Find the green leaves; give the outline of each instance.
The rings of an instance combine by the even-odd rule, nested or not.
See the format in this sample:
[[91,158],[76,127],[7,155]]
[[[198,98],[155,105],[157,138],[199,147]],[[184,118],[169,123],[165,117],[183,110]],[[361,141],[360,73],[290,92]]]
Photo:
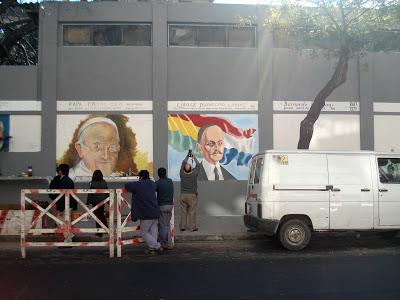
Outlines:
[[371,51],[387,51],[400,49],[399,31],[400,27],[400,10],[399,0],[379,0],[321,0],[299,1],[281,0],[281,5],[271,6],[269,10],[269,16],[265,23],[273,33],[276,47],[287,47],[297,49],[309,49],[331,56],[338,56],[341,50],[345,48],[349,50],[350,55]]

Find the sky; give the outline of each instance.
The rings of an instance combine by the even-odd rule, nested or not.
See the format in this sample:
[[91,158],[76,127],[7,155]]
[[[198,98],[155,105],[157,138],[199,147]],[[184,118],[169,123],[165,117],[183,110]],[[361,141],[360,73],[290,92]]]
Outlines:
[[266,4],[267,2],[267,0],[215,0],[214,3],[234,4],[254,4],[252,5],[259,4]]
[[[214,3],[231,4],[249,4],[253,5],[260,4],[266,4],[268,0],[214,0]],[[21,0],[18,2],[22,3],[41,2],[43,2],[39,0]],[[77,0],[69,0],[72,1],[79,1]],[[88,0],[91,1],[93,0]]]
[[[252,5],[261,4],[266,4],[268,0],[214,0],[214,3],[231,4],[248,4]],[[21,0],[18,2],[22,3],[41,2],[43,2],[39,0]],[[72,1],[80,1],[78,0],[69,0]],[[88,0],[91,1],[93,0]]]

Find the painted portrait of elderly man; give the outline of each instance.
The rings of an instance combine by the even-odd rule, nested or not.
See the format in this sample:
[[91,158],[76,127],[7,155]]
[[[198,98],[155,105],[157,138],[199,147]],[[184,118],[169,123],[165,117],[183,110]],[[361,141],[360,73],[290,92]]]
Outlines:
[[170,177],[174,180],[179,180],[180,168],[182,160],[187,154],[189,149],[199,160],[199,168],[198,181],[247,180],[249,168],[249,163],[254,153],[258,152],[258,120],[257,115],[253,114],[168,114],[168,164]]
[[8,147],[9,135],[9,115],[0,115],[0,151],[2,152],[6,152],[9,150]]
[[90,115],[79,123],[74,132],[68,148],[58,160],[57,163],[65,163],[72,166],[71,172],[71,176],[75,177],[80,176],[92,176],[94,170],[101,170],[104,176],[114,175],[121,172],[125,173],[130,171],[134,173],[138,173],[138,166],[134,159],[137,154],[137,146],[136,135],[127,124],[129,118],[124,115]]

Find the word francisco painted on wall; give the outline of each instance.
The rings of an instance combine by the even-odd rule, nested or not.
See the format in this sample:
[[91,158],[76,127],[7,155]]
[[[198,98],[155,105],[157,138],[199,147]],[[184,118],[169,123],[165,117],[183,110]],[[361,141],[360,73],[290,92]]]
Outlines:
[[8,111],[6,112],[15,111],[41,111],[42,107],[41,105],[41,101],[35,101],[37,100],[31,101],[15,101],[3,100],[5,101],[0,101],[0,111]]
[[168,101],[168,111],[258,111],[258,101]]
[[138,100],[132,101],[126,100],[122,101],[114,100],[116,101],[111,100],[107,101],[57,101],[57,110],[60,111],[122,111],[152,111],[153,108],[151,100]]
[[[299,111],[303,112],[309,110],[312,104],[312,101],[273,101],[273,111]],[[347,102],[327,102],[322,110],[326,112],[359,112],[359,102],[353,101],[349,101]]]

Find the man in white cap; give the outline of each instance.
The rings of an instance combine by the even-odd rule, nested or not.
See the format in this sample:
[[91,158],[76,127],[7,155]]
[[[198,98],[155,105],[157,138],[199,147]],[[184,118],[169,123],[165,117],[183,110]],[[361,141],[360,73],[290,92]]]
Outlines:
[[118,129],[115,123],[110,119],[102,117],[96,117],[88,120],[81,126],[78,132],[78,140],[75,144],[75,148],[81,160],[73,167],[72,172],[73,176],[91,176],[95,170],[101,170],[104,176],[109,176],[114,172],[118,159],[120,148],[120,142]]

